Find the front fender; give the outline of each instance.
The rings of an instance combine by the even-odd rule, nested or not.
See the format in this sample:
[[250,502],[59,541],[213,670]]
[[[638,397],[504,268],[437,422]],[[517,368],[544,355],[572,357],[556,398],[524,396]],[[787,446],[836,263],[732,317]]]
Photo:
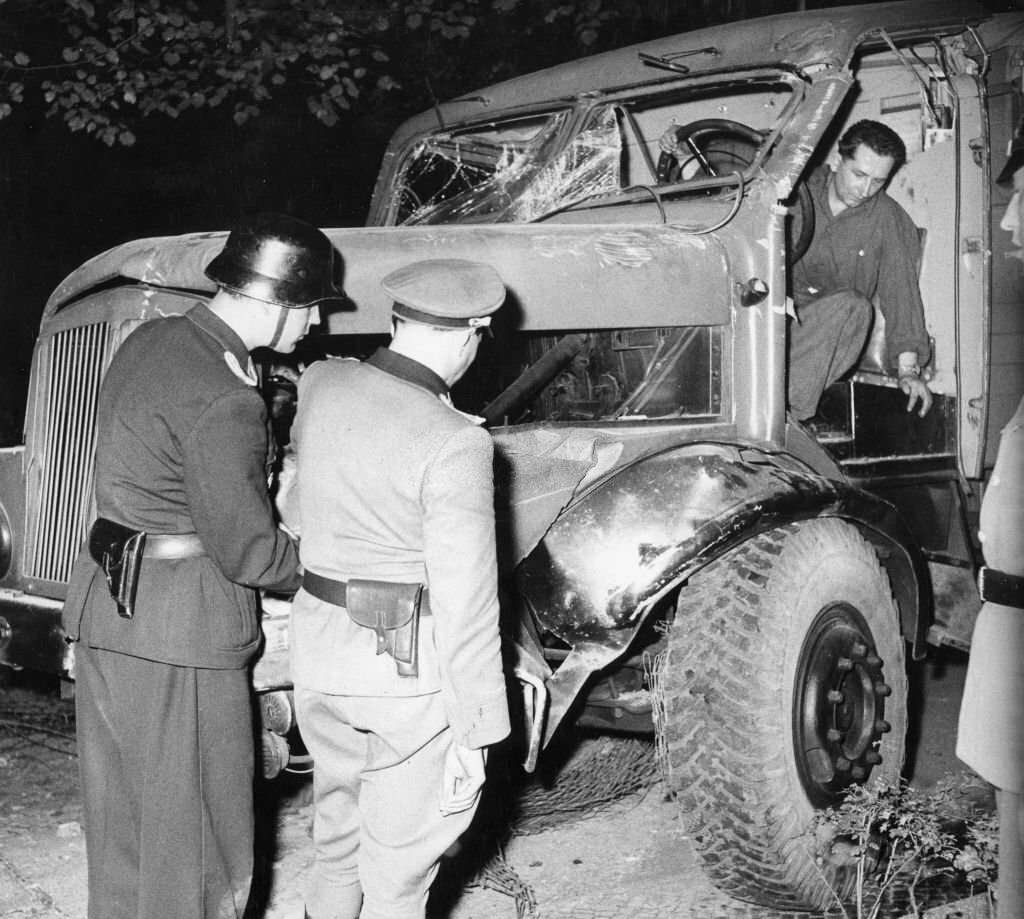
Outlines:
[[573,649],[549,682],[552,704],[548,735],[591,673],[609,665],[624,652],[656,601],[702,567],[752,535],[801,519],[830,515],[850,520],[877,546],[893,580],[906,636],[923,650],[927,624],[928,573],[924,560],[906,524],[891,505],[843,480],[823,477],[790,456],[750,447],[700,442],[667,450],[636,460],[594,485],[560,515],[543,539],[518,568],[518,588],[536,618],[539,631],[555,635]]

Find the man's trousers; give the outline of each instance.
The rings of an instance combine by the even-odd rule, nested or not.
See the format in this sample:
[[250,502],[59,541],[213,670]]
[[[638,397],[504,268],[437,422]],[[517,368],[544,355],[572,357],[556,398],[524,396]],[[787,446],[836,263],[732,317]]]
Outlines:
[[788,400],[791,413],[801,422],[815,415],[823,390],[854,365],[864,348],[873,318],[873,307],[867,299],[852,291],[838,291],[797,309],[797,320],[790,320],[788,334]]
[[436,875],[440,857],[468,827],[475,809],[443,817],[439,809],[445,755],[453,739],[439,693],[409,697],[339,696],[315,692],[295,686],[296,712],[303,740],[314,760],[314,837],[315,859],[307,891],[306,911],[310,919],[417,919],[424,916],[430,886]]
[[253,858],[253,798],[254,741],[247,670],[194,669],[163,664],[80,644],[76,645],[76,713],[87,854],[90,919],[234,919],[243,915],[251,882]]

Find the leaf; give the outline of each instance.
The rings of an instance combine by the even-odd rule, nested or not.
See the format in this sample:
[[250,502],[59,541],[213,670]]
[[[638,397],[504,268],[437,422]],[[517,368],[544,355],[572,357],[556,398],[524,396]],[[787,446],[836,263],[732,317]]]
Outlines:
[[19,51],[14,56],[14,60],[17,65],[22,67],[27,66],[30,62],[30,58],[26,53]]

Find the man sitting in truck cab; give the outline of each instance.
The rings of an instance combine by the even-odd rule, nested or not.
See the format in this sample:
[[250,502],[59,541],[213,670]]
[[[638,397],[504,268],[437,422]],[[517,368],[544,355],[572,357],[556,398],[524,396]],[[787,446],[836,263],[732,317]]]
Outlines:
[[[823,390],[849,370],[860,358],[872,325],[873,309],[871,300],[876,294],[885,322],[888,364],[898,373],[899,386],[908,396],[908,412],[920,402],[919,415],[927,414],[933,399],[919,369],[928,362],[930,351],[918,281],[919,240],[917,230],[907,212],[883,190],[906,157],[905,145],[897,133],[880,122],[862,120],[852,125],[840,139],[836,156],[807,179],[814,210],[814,232],[808,247],[791,270],[791,287],[798,318],[790,324],[788,349],[789,367],[788,400],[791,413],[802,422],[815,416]],[[673,126],[658,140],[662,151],[679,158],[687,155]]]
[[871,300],[876,294],[885,323],[887,359],[908,399],[907,412],[920,403],[918,414],[923,417],[931,406],[932,396],[920,373],[931,354],[918,282],[919,240],[917,229],[904,209],[884,191],[889,179],[907,158],[904,143],[897,133],[880,122],[861,120],[850,127],[840,139],[836,156],[807,179],[814,208],[815,230],[809,246],[792,270],[791,287],[798,318],[790,323],[788,400],[791,413],[801,422],[814,417],[823,390],[852,367],[859,358],[871,327],[873,312]]

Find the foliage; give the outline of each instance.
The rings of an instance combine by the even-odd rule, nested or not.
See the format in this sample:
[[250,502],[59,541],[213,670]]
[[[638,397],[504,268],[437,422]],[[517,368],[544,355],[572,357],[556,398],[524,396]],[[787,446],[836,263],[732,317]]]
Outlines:
[[10,114],[12,104],[23,101],[28,85],[36,84],[49,106],[47,116],[59,116],[71,130],[91,132],[106,143],[133,144],[130,116],[160,113],[174,118],[189,110],[230,104],[236,125],[259,113],[275,88],[293,80],[306,86],[309,110],[320,120],[330,125],[372,79],[385,89],[388,77],[379,69],[388,59],[375,40],[382,23],[378,19],[338,13],[328,0],[305,0],[301,5],[285,0],[266,0],[257,4],[228,0],[220,6],[193,0],[27,0],[1,0],[33,52],[0,50],[6,95],[0,114]]
[[400,87],[410,59],[444,85],[453,67],[467,67],[469,41],[511,28],[524,17],[550,28],[565,23],[582,51],[595,44],[602,26],[617,15],[599,0],[539,5],[523,0],[195,0],[0,0],[0,120],[36,92],[45,100],[47,117],[59,117],[71,131],[83,131],[110,145],[135,143],[140,117],[157,113],[174,119],[191,110],[225,108],[238,126],[261,114],[269,104],[296,100],[321,124],[332,128],[354,105],[368,106]]
[[[918,886],[924,878],[961,873],[973,884],[985,885],[994,879],[996,870],[996,818],[992,815],[965,815],[957,835],[951,817],[956,811],[955,789],[952,781],[939,784],[934,793],[927,794],[912,788],[903,781],[896,787],[882,782],[851,786],[839,807],[827,809],[817,815],[821,836],[828,839],[833,851],[844,847],[846,856],[853,861],[856,872],[855,919],[877,919],[886,895],[896,886],[902,886],[909,896],[914,916],[920,915],[916,895]],[[840,902],[844,915],[849,916],[846,905]]]

